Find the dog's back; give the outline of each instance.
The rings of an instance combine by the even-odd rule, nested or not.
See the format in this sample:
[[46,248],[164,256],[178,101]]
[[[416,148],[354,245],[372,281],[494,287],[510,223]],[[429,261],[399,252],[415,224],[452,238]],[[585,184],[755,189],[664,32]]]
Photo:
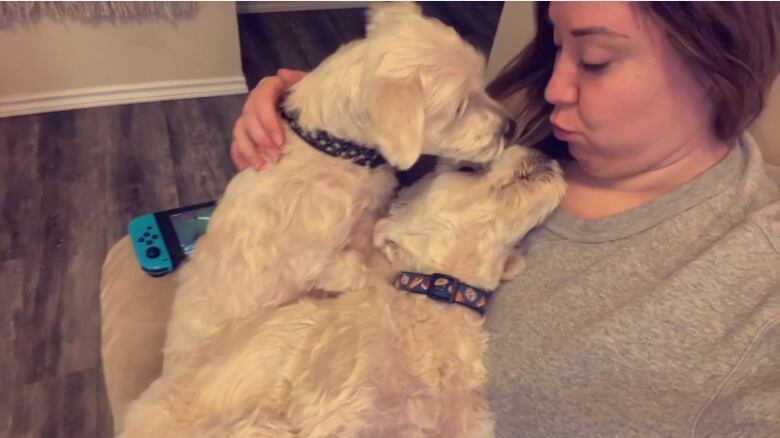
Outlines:
[[[283,106],[288,128],[284,159],[259,173],[247,169],[234,178],[212,217],[207,234],[200,239],[193,260],[183,266],[166,343],[166,369],[171,356],[193,348],[228,321],[263,307],[275,307],[293,301],[312,288],[343,287],[349,285],[355,257],[341,257],[356,223],[362,223],[384,207],[396,184],[388,167],[369,168],[352,154],[376,157],[376,152],[391,165],[406,170],[423,154],[436,154],[453,160],[490,161],[502,151],[509,133],[506,113],[484,92],[483,58],[452,29],[423,15],[413,4],[391,4],[371,8],[366,38],[342,47],[291,89]],[[371,159],[369,167],[382,161]]]
[[431,301],[424,297],[402,293],[379,281],[369,288],[327,300],[304,300],[272,311],[260,312],[232,324],[211,338],[148,391],[147,398],[159,397],[157,403],[145,403],[130,410],[137,424],[142,416],[155,416],[163,425],[170,418],[199,418],[200,424],[181,421],[180,426],[193,436],[205,424],[230,424],[238,418],[256,418],[244,427],[270,434],[283,424],[299,436],[313,437],[350,436],[388,437],[405,436],[477,437],[490,436],[491,421],[480,391],[486,380],[486,373],[481,360],[487,341],[479,315]]
[[318,286],[318,280],[328,268],[338,269],[339,252],[348,246],[354,226],[365,216],[376,216],[385,206],[395,186],[395,178],[390,168],[368,169],[319,153],[292,136],[285,159],[260,173],[249,170],[241,172],[231,181],[210,222],[208,232],[198,241],[198,250],[193,259],[182,267],[182,282],[178,287],[166,345],[168,353],[190,350],[228,320],[241,317],[260,308],[274,308],[294,300],[302,293]]

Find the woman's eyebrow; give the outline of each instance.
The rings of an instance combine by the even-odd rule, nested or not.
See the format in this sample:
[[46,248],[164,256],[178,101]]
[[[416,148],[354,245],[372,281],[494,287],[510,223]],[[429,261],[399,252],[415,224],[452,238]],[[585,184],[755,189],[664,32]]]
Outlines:
[[591,26],[589,27],[579,28],[571,30],[571,35],[575,37],[581,37],[593,35],[601,35],[624,38],[628,39],[630,37],[626,35],[617,32],[605,27],[599,26]]

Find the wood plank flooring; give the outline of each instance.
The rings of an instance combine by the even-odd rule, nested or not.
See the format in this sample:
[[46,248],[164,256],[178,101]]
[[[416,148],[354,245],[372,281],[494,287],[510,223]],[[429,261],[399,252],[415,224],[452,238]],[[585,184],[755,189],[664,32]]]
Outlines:
[[[100,331],[99,276],[102,261],[111,245],[124,235],[128,221],[137,214],[213,199],[221,193],[234,171],[228,152],[232,127],[246,96],[241,95],[95,108],[0,119],[0,437],[111,437],[112,421],[106,398],[99,355]],[[248,84],[253,87],[259,79],[281,67],[311,69],[341,44],[363,34],[363,10],[342,10],[240,15],[239,20],[242,61]],[[486,2],[462,3],[423,3],[424,12],[452,25],[479,49],[488,53],[503,4]]]

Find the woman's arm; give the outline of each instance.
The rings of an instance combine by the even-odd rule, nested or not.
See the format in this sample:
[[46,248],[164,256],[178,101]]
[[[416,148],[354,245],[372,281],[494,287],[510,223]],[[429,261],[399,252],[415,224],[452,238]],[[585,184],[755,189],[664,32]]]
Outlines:
[[302,79],[307,74],[302,71],[279,69],[276,76],[265,76],[250,93],[244,105],[242,113],[236,122],[233,131],[233,138],[231,146],[231,158],[238,169],[242,170],[250,166],[257,170],[261,169],[268,160],[277,161],[281,156],[282,152],[281,147],[285,141],[284,134],[277,111],[276,106],[282,95],[293,85]]
[[692,438],[707,437],[780,437],[780,317],[764,325],[737,364],[704,408],[695,423],[691,434]]

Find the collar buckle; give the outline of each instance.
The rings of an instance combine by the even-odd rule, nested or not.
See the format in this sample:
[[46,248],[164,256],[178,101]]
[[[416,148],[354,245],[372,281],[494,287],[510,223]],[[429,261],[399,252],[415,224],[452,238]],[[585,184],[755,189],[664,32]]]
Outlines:
[[456,294],[460,285],[458,280],[456,278],[440,273],[433,273],[430,277],[430,284],[426,293],[429,298],[439,301],[449,302],[450,303],[454,302]]
[[461,281],[454,277],[439,273],[435,273],[430,275],[412,272],[402,271],[395,279],[394,286],[398,289],[426,296],[430,299],[437,301],[458,304],[469,308],[477,312],[481,315],[484,315],[486,307],[491,291],[477,288]]

